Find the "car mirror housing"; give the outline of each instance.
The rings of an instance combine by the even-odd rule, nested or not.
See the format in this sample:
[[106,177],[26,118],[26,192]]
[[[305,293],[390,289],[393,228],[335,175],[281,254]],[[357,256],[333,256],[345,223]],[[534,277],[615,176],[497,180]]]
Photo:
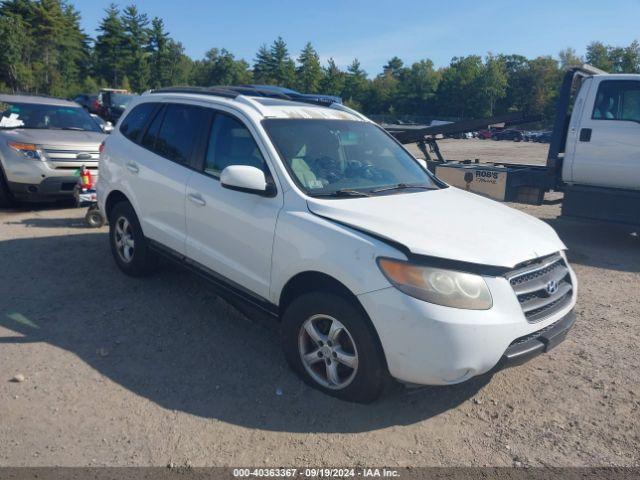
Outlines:
[[268,182],[263,171],[253,166],[241,165],[232,165],[223,169],[220,176],[221,185],[225,188],[238,191],[266,196],[272,196],[276,193],[274,186]]

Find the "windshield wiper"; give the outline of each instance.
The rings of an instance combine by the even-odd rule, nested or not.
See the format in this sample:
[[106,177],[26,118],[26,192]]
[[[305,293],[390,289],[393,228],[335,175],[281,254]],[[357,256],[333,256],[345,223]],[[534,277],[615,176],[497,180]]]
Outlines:
[[51,127],[48,129],[55,130],[63,130],[82,131],[86,131],[86,130],[80,127]]
[[370,193],[377,193],[387,191],[395,190],[416,189],[429,190],[433,190],[434,188],[429,186],[401,183],[396,184],[371,190],[370,189]]
[[352,196],[367,197],[371,196],[369,193],[361,191],[350,189],[341,189],[331,192],[323,192],[311,195],[316,196],[320,196],[341,197],[347,197]]

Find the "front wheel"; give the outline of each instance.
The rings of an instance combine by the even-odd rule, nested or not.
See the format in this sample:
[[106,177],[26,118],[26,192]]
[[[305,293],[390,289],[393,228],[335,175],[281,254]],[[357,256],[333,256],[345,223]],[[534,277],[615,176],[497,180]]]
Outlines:
[[285,355],[290,365],[306,383],[330,395],[346,400],[361,403],[369,403],[377,399],[383,391],[388,375],[381,347],[376,334],[368,318],[354,302],[332,293],[316,292],[303,295],[294,300],[283,315],[281,339]]

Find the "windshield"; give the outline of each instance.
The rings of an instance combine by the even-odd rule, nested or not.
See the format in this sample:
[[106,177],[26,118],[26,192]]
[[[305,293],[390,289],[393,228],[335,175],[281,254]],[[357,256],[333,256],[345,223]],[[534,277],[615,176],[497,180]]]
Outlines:
[[134,97],[134,95],[130,94],[111,93],[110,98],[111,102],[111,106],[124,109],[130,103]]
[[75,107],[29,103],[9,103],[0,100],[0,129],[13,128],[39,129],[62,130],[70,130],[102,132],[98,125],[84,109],[80,107]]
[[263,122],[270,137],[297,183],[307,194],[314,196],[337,196],[341,193],[367,195],[424,189],[439,188],[429,175],[416,160],[392,139],[379,127],[373,124],[357,121],[314,119],[270,119]]

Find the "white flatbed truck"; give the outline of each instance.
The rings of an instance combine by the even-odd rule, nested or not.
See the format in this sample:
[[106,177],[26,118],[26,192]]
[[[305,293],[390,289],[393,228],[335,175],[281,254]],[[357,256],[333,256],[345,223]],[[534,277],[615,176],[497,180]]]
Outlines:
[[[504,162],[482,163],[475,161],[446,161],[435,147],[438,158],[432,159],[425,144],[434,145],[438,127],[391,133],[403,143],[417,143],[425,154],[428,166],[439,178],[452,185],[502,201],[536,204],[542,204],[546,192],[563,191],[562,216],[640,226],[640,74],[609,74],[588,65],[568,69],[564,77],[557,101],[556,115],[546,165],[536,165]],[[443,127],[452,132],[456,125],[448,125]]]

